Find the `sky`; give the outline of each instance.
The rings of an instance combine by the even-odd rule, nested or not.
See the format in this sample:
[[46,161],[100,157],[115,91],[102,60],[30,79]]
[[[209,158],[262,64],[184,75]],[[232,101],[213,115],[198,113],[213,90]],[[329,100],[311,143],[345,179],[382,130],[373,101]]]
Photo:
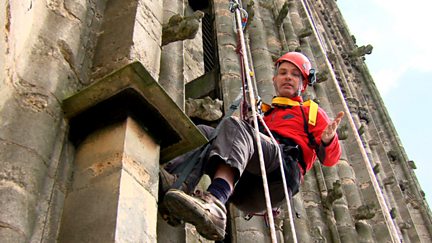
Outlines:
[[366,64],[378,88],[409,159],[414,161],[417,167],[414,171],[425,195],[430,208],[432,206],[432,156],[427,153],[432,150],[431,144],[432,128],[430,124],[432,116],[431,109],[432,103],[429,97],[432,93],[432,55],[432,26],[432,0],[427,0],[340,0],[336,2],[339,7],[351,33],[356,37],[356,42],[358,46],[370,44],[374,47],[371,55],[366,55]]

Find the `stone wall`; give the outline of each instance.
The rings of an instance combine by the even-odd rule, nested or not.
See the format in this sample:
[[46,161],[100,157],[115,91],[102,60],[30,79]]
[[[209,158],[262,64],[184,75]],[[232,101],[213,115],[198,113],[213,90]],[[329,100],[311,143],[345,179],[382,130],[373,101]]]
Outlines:
[[[134,62],[140,62],[152,78],[161,84],[181,110],[184,106],[185,83],[204,75],[202,37],[199,24],[198,33],[162,45],[164,27],[179,27],[169,21],[172,16],[179,14],[179,21],[199,21],[199,15],[194,19],[185,18],[194,14],[186,0],[83,0],[13,1],[7,0],[0,3],[0,71],[0,238],[2,242],[52,242],[75,241],[69,228],[91,235],[95,232],[81,225],[92,224],[91,218],[103,215],[97,209],[98,200],[109,195],[111,189],[116,192],[112,204],[106,202],[104,214],[113,216],[108,220],[118,220],[118,227],[110,225],[99,235],[110,236],[108,241],[137,240],[156,242],[190,242],[203,241],[191,225],[173,229],[156,216],[157,161],[159,154],[158,142],[151,137],[158,131],[149,132],[133,120],[124,121],[125,134],[132,131],[123,148],[127,151],[133,150],[135,159],[117,159],[125,164],[102,168],[104,173],[91,177],[80,166],[91,161],[81,158],[89,156],[95,164],[88,167],[93,169],[102,162],[94,160],[93,152],[105,147],[90,136],[82,145],[71,142],[70,120],[64,117],[63,101],[111,73]],[[306,176],[300,192],[292,200],[295,215],[294,224],[300,242],[324,241],[329,242],[384,242],[395,241],[394,234],[405,242],[430,242],[432,238],[431,213],[414,173],[415,165],[407,156],[364,62],[365,55],[372,50],[366,43],[355,43],[334,1],[255,0],[253,5],[249,0],[243,0],[243,6],[249,10],[249,23],[245,34],[251,66],[262,98],[268,102],[274,94],[272,85],[273,61],[285,51],[301,51],[309,57],[319,72],[318,85],[309,88],[306,96],[319,102],[331,117],[342,109],[347,115],[339,132],[344,155],[338,165],[330,168],[321,167],[317,162]],[[219,85],[226,110],[240,91],[240,69],[232,15],[225,0],[213,0],[212,5],[217,41],[218,64],[220,68]],[[243,212],[231,207],[231,228],[227,229],[232,242],[269,241],[269,232],[263,218],[257,216],[246,222]],[[277,218],[278,238],[290,241],[292,237],[286,213]],[[73,215],[87,197],[89,210]],[[108,126],[99,131],[112,135],[117,130]],[[102,241],[107,238],[94,236],[93,241]],[[129,226],[128,232],[135,232],[131,237],[124,233]],[[73,223],[68,216],[77,216]],[[102,197],[94,197],[99,193],[105,191]],[[85,180],[94,180],[86,185]]]
[[66,182],[69,176],[68,169],[73,158],[73,150],[67,141],[67,125],[62,116],[61,101],[67,96],[75,92],[89,82],[89,75],[93,51],[96,43],[96,34],[99,30],[101,16],[105,5],[104,1],[97,2],[77,1],[48,1],[44,2],[26,1],[2,1],[2,8],[2,47],[1,61],[2,59],[0,111],[0,161],[1,195],[0,238],[7,242],[48,241],[55,238],[65,192]]

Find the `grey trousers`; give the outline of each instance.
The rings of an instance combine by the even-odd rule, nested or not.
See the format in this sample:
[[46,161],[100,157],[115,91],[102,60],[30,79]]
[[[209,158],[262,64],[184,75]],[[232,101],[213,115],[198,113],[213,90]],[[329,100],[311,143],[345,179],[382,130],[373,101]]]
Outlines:
[[[230,117],[221,121],[220,127],[216,137],[211,143],[209,150],[205,157],[202,161],[202,165],[197,165],[189,176],[192,178],[200,178],[205,172],[212,178],[219,163],[225,163],[236,169],[236,184],[232,195],[229,200],[233,203],[241,210],[249,213],[265,211],[266,207],[257,146],[254,132],[254,128],[249,124],[235,117]],[[278,159],[279,145],[273,144],[270,138],[264,134],[260,133],[261,142],[271,200],[273,207],[279,206],[285,198],[280,172],[280,167]],[[177,173],[176,168],[187,160],[188,154],[185,154],[176,158],[168,163],[165,167],[170,173]],[[209,126],[199,125],[198,128],[202,131],[204,135],[210,138],[215,129]]]

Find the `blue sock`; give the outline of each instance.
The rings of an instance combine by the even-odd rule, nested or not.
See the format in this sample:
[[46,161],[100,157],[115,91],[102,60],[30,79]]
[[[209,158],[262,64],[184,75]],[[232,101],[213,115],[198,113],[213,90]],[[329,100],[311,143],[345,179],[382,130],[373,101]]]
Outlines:
[[210,185],[207,190],[209,192],[224,204],[226,203],[228,199],[231,194],[231,190],[230,186],[228,182],[221,178],[215,178]]

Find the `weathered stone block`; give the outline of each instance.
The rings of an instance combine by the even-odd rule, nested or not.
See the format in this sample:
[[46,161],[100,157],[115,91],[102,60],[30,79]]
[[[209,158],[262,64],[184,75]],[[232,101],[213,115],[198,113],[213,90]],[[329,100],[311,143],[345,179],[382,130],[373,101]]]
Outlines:
[[[59,100],[81,88],[86,81],[81,77],[82,73],[79,72],[79,68],[75,66],[76,61],[75,54],[77,50],[71,50],[72,40],[67,37],[63,37],[67,42],[56,37],[56,40],[50,40],[43,36],[36,36],[31,46],[24,50],[25,54],[23,54],[26,58],[18,59],[16,63],[17,78],[20,82],[24,81],[31,85],[32,89],[46,95],[54,94]],[[67,28],[66,27],[52,26],[51,29]],[[79,36],[79,33],[74,34]]]
[[123,170],[121,176],[120,188],[118,202],[117,216],[115,238],[116,242],[156,242],[157,237],[156,233],[157,217],[157,204],[155,196],[150,193],[133,177],[130,174]]
[[140,184],[148,189],[156,198],[157,192],[157,187],[155,187],[157,181],[157,177],[151,176],[158,173],[159,166],[159,146],[155,144],[151,138],[139,131],[140,127],[129,118],[127,122],[109,126],[92,134],[86,141],[81,144],[81,148],[77,154],[75,165],[75,176],[80,176],[81,180],[74,180],[73,187],[74,190],[89,186],[94,180],[99,180],[100,177],[107,176],[119,170],[124,170],[136,179]]
[[158,197],[158,180],[159,164],[160,146],[141,128],[139,124],[132,119],[127,119],[127,128],[125,136],[125,145],[122,169],[133,177],[136,181],[138,183],[156,198]]
[[68,141],[64,144],[63,148],[62,153],[60,157],[56,173],[56,178],[55,176],[56,181],[56,185],[55,186],[65,194],[67,193],[67,188],[70,188],[72,183],[72,178],[73,174],[72,171],[74,166],[72,162],[74,160],[75,156],[75,147]]
[[358,190],[358,186],[355,184],[353,180],[342,180],[342,186],[344,193],[346,199],[349,206],[352,207],[357,207],[361,205],[362,204],[361,197],[361,196]]
[[209,240],[208,240],[199,234],[194,226],[190,224],[185,224],[185,242],[198,242],[207,243],[214,242]]
[[344,160],[339,160],[338,164],[336,165],[338,169],[338,173],[340,178],[343,179],[347,178],[352,179],[356,178],[355,177],[355,174],[353,170],[348,161]]
[[75,191],[70,192],[67,196],[65,203],[59,237],[59,242],[114,242],[119,200],[120,186],[119,182],[121,178],[121,172],[118,171],[112,174],[92,183],[88,187]]
[[358,241],[364,243],[370,243],[374,242],[372,232],[373,231],[371,225],[364,221],[359,221],[355,223],[355,228],[357,232],[358,236]]
[[[200,28],[195,38],[191,40],[184,40],[184,49],[185,49],[184,53],[185,63],[186,63],[184,72],[185,78],[185,83],[195,79],[204,74],[204,59],[202,39],[202,32]],[[217,59],[212,61],[217,62]]]
[[79,143],[86,135],[112,119],[118,121],[127,118],[129,114],[133,114],[134,119],[138,121],[142,127],[151,133],[154,138],[161,144],[161,162],[165,162],[206,142],[206,138],[199,131],[191,121],[167,94],[140,63],[133,63],[108,76],[85,89],[79,93],[65,100],[63,105],[67,118],[71,119],[71,138],[75,143]]
[[0,143],[0,160],[2,165],[0,168],[0,181],[2,181],[15,184],[25,194],[29,193],[36,196],[41,188],[47,172],[47,166],[45,161],[37,154],[33,151],[18,145],[2,141]]
[[79,180],[74,179],[72,190],[78,190],[87,187],[93,183],[93,181],[121,170],[122,164],[126,123],[118,123],[99,130],[89,136],[81,145],[77,152],[74,164],[74,178],[79,177]]
[[[14,40],[14,46],[17,50],[21,50],[25,46],[32,29],[33,25],[29,25],[28,23],[31,23],[35,14],[35,8],[32,8],[32,0],[24,0],[22,1],[15,1],[9,2],[3,1],[1,6],[3,10],[9,11],[8,16],[10,18],[3,18],[8,20],[10,24],[9,29],[10,32],[8,36],[9,41]],[[13,19],[14,21],[9,20]]]
[[234,205],[230,204],[229,209],[232,215],[231,218],[231,232],[229,232],[232,236],[235,242],[268,242],[270,241],[268,232],[264,232],[269,228],[266,228],[264,221],[264,217],[257,216],[253,217],[249,220],[244,220],[245,213],[237,209]]
[[30,26],[29,38],[18,36],[17,41],[26,40],[26,46],[16,49],[20,51],[19,56],[24,58],[16,58],[16,63],[17,71],[22,79],[33,82],[39,87],[44,87],[59,98],[63,100],[64,92],[71,92],[83,84],[88,82],[88,78],[87,74],[89,70],[94,47],[96,42],[96,34],[99,30],[101,14],[101,9],[97,8],[104,8],[100,2],[76,1],[47,1],[46,5],[30,5],[30,12],[39,18],[38,21],[28,20],[32,24],[22,23],[18,28]]
[[[158,61],[155,62],[154,60],[159,60],[161,55],[160,38],[156,39],[148,37],[148,34],[144,28],[139,28],[143,25],[139,25],[134,31],[134,45],[132,49],[129,63],[134,61],[138,61],[142,63],[150,73],[154,79],[158,78],[160,67],[160,62]],[[144,26],[148,26],[148,22],[144,24]]]
[[157,223],[157,242],[162,243],[173,243],[186,242],[182,239],[185,239],[185,229],[183,226],[179,227],[173,227],[164,221],[160,215],[161,214],[158,214]]
[[346,217],[351,214],[350,213],[348,207],[344,204],[336,202],[335,202],[332,208],[333,210],[335,219],[338,223],[339,224],[343,226],[350,225],[350,224],[352,221],[351,215],[350,217]]
[[[0,31],[0,52],[2,53],[6,53],[7,43],[6,32],[4,31]],[[7,2],[5,1],[1,1],[0,4],[0,19],[4,21],[8,19],[6,17],[7,15]],[[5,62],[3,58],[2,61],[0,63],[0,70],[5,70]],[[0,78],[2,86],[5,79],[4,77],[5,73],[3,71],[0,75]]]
[[373,225],[373,232],[375,242],[391,242],[391,237],[389,233],[390,233],[386,224],[384,220],[381,219],[378,221],[375,220],[369,223],[372,225]]
[[61,216],[63,211],[63,207],[65,199],[65,195],[63,191],[56,185],[55,185],[52,191],[52,196],[50,199],[48,211],[46,214],[46,221],[41,225],[36,226],[42,231],[42,242],[56,242],[59,231],[61,220]]
[[[57,117],[53,117],[51,112],[60,112],[58,104],[55,111],[51,110],[45,110],[48,101],[37,97],[24,95],[24,98],[17,94],[16,96],[6,101],[1,111],[2,117],[0,120],[0,138],[11,143],[20,145],[21,147],[26,148],[34,153],[32,157],[39,156],[46,164],[50,159],[53,145],[56,141],[57,128],[61,124]],[[48,99],[53,100],[52,96]]]
[[31,221],[26,218],[34,215],[34,208],[35,199],[33,196],[29,195],[21,188],[17,185],[12,182],[1,181],[0,186],[1,203],[0,212],[0,219],[1,225],[5,225],[0,228],[9,229],[19,234],[23,237],[28,238],[29,236],[32,225],[31,226]]
[[338,226],[338,231],[341,243],[342,242],[358,242],[358,237],[357,232],[356,232],[354,227],[350,226]]
[[105,127],[90,135],[80,145],[77,151],[73,187],[66,200],[60,237],[61,241],[69,242],[84,241],[111,242],[155,242],[156,237],[157,193],[158,178],[157,174],[159,166],[159,147],[152,138],[148,136],[140,126],[129,118],[124,122]]
[[84,20],[86,15],[87,15],[87,12],[90,12],[88,7],[90,7],[87,1],[85,0],[64,0],[64,8],[73,16],[82,21]]
[[159,61],[154,61],[160,59],[161,50],[160,46],[162,33],[162,0],[155,1],[143,0],[133,0],[126,3],[122,1],[110,1],[107,5],[105,13],[105,21],[102,27],[103,33],[100,37],[94,60],[94,78],[100,78],[117,69],[125,65],[139,60],[149,71],[156,80],[159,72]]
[[0,238],[2,241],[3,242],[26,242],[26,237],[18,232],[13,230],[13,229],[2,226],[1,228],[0,226]]
[[12,143],[0,141],[0,162],[2,165],[0,169],[0,186],[1,190],[0,197],[1,204],[0,211],[0,221],[4,224],[8,225],[21,234],[25,235],[29,240],[42,226],[38,225],[37,218],[44,213],[43,206],[43,200],[41,196],[41,192],[44,185],[48,180],[53,180],[48,173],[46,162],[34,151]]

